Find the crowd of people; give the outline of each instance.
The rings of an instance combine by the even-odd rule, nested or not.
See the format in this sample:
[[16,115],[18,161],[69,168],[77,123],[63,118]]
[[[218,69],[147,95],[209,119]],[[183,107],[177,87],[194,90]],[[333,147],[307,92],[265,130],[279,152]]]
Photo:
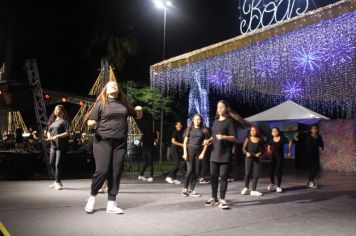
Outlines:
[[[180,195],[184,197],[201,197],[196,188],[197,183],[209,183],[205,175],[208,168],[210,172],[211,197],[203,204],[208,207],[216,205],[223,209],[228,209],[229,205],[226,197],[233,160],[237,152],[237,133],[240,127],[249,128],[241,149],[244,156],[245,168],[244,188],[240,191],[242,195],[249,195],[259,197],[263,195],[257,188],[261,165],[261,158],[264,152],[271,158],[270,173],[270,183],[267,187],[267,191],[283,192],[282,185],[284,154],[284,144],[288,143],[288,155],[290,155],[292,142],[298,141],[298,137],[291,139],[285,138],[277,126],[272,128],[267,142],[262,138],[258,127],[248,123],[231,109],[227,101],[221,100],[217,103],[215,119],[210,130],[205,126],[203,117],[199,114],[194,114],[188,127],[184,130],[182,122],[178,121],[174,124],[174,131],[171,137],[170,155],[174,160],[174,164],[164,180],[170,184],[183,184]],[[92,150],[95,162],[95,172],[93,176],[90,194],[84,209],[88,213],[93,213],[96,197],[99,193],[108,192],[107,213],[121,214],[125,211],[118,207],[116,199],[119,189],[127,148],[128,126],[127,119],[128,115],[134,117],[143,134],[141,141],[144,164],[138,176],[138,181],[154,182],[154,149],[160,138],[160,133],[154,130],[148,122],[143,122],[144,112],[141,106],[132,107],[118,83],[110,81],[105,86],[97,98],[92,108],[84,118],[93,137]],[[57,105],[49,119],[46,139],[50,144],[50,164],[56,180],[48,187],[60,190],[64,187],[61,180],[63,157],[68,150],[71,131],[67,114],[63,105]],[[311,188],[317,188],[315,177],[319,169],[319,152],[325,147],[317,126],[313,125],[305,142],[306,152],[309,160],[308,165],[310,171],[307,186]],[[181,182],[176,175],[181,167],[181,162],[185,162],[185,177]],[[148,167],[149,173],[148,178],[144,175]],[[252,185],[250,190],[250,181],[252,177]]]

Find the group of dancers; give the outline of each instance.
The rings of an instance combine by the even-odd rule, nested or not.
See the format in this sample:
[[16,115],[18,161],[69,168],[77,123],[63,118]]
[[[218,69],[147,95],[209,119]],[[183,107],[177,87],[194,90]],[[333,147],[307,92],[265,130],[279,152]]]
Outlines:
[[[143,151],[146,157],[146,162],[141,171],[138,180],[153,181],[153,156],[154,144],[160,139],[158,131],[152,134],[152,128],[148,125],[139,124],[144,112],[140,106],[133,107],[128,100],[117,82],[109,81],[98,96],[92,108],[85,117],[88,126],[93,132],[93,153],[95,161],[95,171],[92,181],[90,195],[85,206],[85,211],[93,214],[96,197],[106,181],[107,185],[108,199],[106,213],[123,214],[123,210],[117,206],[116,197],[119,191],[120,182],[123,169],[124,158],[126,154],[128,129],[127,116],[135,117],[140,128],[144,129],[143,144]],[[176,159],[176,163],[165,180],[170,183],[180,184],[177,175],[181,158],[185,159],[187,166],[186,174],[183,184],[182,197],[201,197],[195,189],[198,180],[200,161],[206,158],[207,150],[210,146],[210,161],[211,197],[205,202],[204,206],[212,206],[216,205],[224,210],[229,208],[226,196],[229,174],[233,156],[236,151],[237,140],[236,136],[237,126],[247,126],[247,122],[232,110],[226,101],[220,100],[217,104],[216,114],[210,134],[200,114],[195,114],[187,129],[182,133],[182,123],[176,122],[176,131],[172,137],[171,153]],[[57,105],[50,118],[47,136],[47,140],[51,142],[50,164],[55,174],[55,182],[49,186],[58,190],[62,189],[61,176],[61,160],[66,150],[70,131],[69,122],[63,105]],[[262,196],[261,192],[257,191],[257,186],[260,170],[260,163],[264,146],[257,127],[252,125],[248,134],[244,141],[242,150],[245,156],[245,185],[241,193],[243,195]],[[282,136],[278,128],[273,128],[267,151],[271,158],[271,182],[268,186],[268,191],[275,190],[279,193],[283,192],[281,187],[284,152],[283,144],[289,142],[289,153],[292,141]],[[322,138],[318,132],[318,128],[315,124],[311,129],[311,133],[306,140],[306,148],[309,161],[310,173],[307,186],[313,188],[317,188],[314,179],[319,169],[319,151],[324,148]],[[144,177],[144,172],[150,165],[150,174],[149,178]],[[249,181],[252,176],[252,187],[250,192]],[[277,176],[277,185],[275,185],[275,172]],[[218,188],[220,194],[218,199]]]

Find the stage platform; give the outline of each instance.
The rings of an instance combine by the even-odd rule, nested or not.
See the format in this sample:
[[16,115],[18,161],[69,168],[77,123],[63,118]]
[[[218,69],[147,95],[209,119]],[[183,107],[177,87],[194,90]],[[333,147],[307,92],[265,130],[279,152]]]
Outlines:
[[309,189],[305,187],[306,182],[303,176],[289,175],[284,178],[283,185],[285,192],[281,194],[273,193],[266,193],[268,179],[264,178],[259,181],[258,189],[266,194],[261,197],[243,196],[239,194],[243,186],[242,181],[230,182],[226,199],[230,202],[231,210],[223,210],[216,207],[206,207],[202,204],[210,197],[210,185],[197,185],[196,190],[203,195],[199,198],[185,198],[180,196],[182,185],[170,185],[164,182],[163,178],[156,179],[154,183],[142,183],[133,178],[123,178],[118,199],[119,206],[125,210],[124,215],[114,215],[105,213],[106,195],[102,194],[98,196],[94,214],[89,215],[84,212],[84,206],[89,193],[90,179],[63,180],[64,190],[59,191],[51,190],[47,187],[52,181],[45,180],[37,181],[0,181],[0,221],[12,235],[22,236],[35,235],[67,236],[72,235],[80,236],[99,235],[252,235],[356,235],[356,176],[343,176],[336,173],[323,172],[319,181],[321,189]]

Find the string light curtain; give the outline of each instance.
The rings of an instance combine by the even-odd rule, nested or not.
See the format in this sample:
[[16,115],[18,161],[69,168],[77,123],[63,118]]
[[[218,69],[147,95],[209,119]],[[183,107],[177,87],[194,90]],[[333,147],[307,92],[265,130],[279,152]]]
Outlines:
[[[166,95],[184,95],[191,89],[195,89],[197,77],[206,83],[206,88],[209,92],[233,99],[239,102],[259,106],[273,106],[289,99],[327,116],[344,118],[351,117],[356,105],[356,11],[352,8],[349,12],[298,28],[289,32],[283,32],[262,41],[258,41],[230,51],[225,48],[224,53],[209,56],[209,51],[199,60],[193,60],[185,55],[186,59],[175,64],[171,61],[151,67],[151,86]],[[332,14],[332,9],[343,6],[339,3],[324,9],[323,11],[317,10],[308,14],[315,18],[323,19],[324,14]],[[276,30],[285,30],[285,24],[280,24]],[[295,21],[291,18],[288,23],[296,24],[304,20]],[[345,1],[355,7],[355,1]],[[195,51],[192,57],[198,57]],[[269,29],[261,29],[265,31]],[[240,40],[244,40],[243,36]]]

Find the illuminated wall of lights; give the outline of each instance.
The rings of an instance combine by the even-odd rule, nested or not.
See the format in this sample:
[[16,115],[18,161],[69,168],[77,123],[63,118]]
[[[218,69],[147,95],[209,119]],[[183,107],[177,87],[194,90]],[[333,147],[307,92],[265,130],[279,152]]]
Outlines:
[[194,74],[191,87],[189,93],[189,99],[188,114],[189,118],[188,119],[188,125],[195,114],[200,114],[204,120],[205,125],[209,127],[210,123],[209,116],[209,102],[207,85],[206,80],[197,70]]
[[333,117],[350,117],[356,106],[356,11],[351,11],[340,16],[309,25],[290,32],[281,34],[260,42],[213,57],[157,72],[151,70],[151,86],[168,95],[178,94],[184,95],[195,86],[193,81],[197,78],[207,80],[206,89],[211,93],[217,94],[239,102],[257,106],[273,106],[289,99],[325,115]]

